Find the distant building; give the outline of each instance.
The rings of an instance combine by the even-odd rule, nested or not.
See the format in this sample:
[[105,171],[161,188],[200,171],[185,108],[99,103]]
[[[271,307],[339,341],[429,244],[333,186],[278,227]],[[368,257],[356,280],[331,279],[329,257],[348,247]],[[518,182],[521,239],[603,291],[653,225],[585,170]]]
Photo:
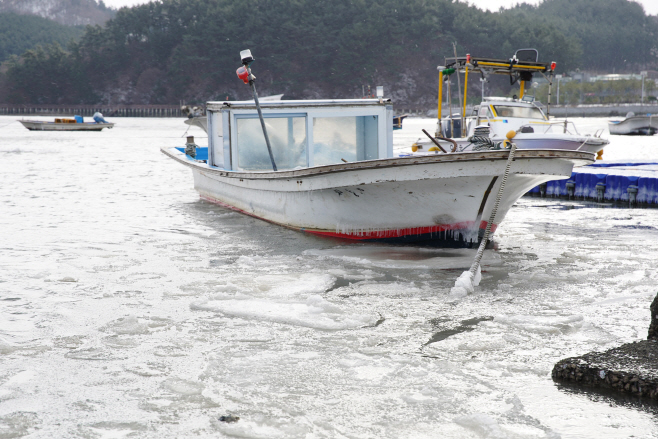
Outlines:
[[590,76],[587,82],[609,81],[624,80],[641,80],[643,77],[639,74],[609,74],[605,75]]

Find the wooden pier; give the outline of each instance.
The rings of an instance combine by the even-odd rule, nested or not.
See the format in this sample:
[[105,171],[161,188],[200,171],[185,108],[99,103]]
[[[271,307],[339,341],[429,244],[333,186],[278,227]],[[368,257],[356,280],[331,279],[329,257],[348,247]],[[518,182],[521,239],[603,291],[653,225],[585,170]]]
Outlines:
[[28,105],[0,104],[0,115],[7,115],[58,116],[72,116],[77,115],[90,117],[97,112],[102,113],[104,117],[183,117],[181,110],[180,105]]

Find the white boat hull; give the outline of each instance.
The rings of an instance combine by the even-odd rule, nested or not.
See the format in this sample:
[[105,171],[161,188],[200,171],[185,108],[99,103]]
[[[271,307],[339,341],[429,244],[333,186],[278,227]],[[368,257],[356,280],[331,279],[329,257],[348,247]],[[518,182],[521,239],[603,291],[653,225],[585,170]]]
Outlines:
[[[504,170],[509,151],[489,151],[375,160],[276,172],[233,172],[211,167],[190,158],[176,148],[161,150],[167,155],[192,168],[195,188],[203,198],[255,217],[287,227],[319,235],[358,240],[425,240],[440,241],[447,246],[471,246],[476,244],[489,219]],[[492,230],[496,228],[512,205],[531,188],[546,181],[569,177],[574,166],[594,162],[593,154],[568,151],[517,151]]]
[[608,124],[610,133],[616,135],[654,135],[658,130],[658,116],[654,117],[652,116],[634,116],[625,119],[619,122],[611,122]]
[[97,123],[93,122],[89,123],[62,123],[38,121],[20,120],[19,122],[29,130],[34,131],[100,131],[104,128],[112,128],[115,123]]

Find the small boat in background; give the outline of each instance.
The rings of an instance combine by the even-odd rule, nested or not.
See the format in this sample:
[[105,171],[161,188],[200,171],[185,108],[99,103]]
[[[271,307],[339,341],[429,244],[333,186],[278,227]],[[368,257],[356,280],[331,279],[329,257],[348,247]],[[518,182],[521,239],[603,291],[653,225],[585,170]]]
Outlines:
[[654,119],[652,115],[653,114],[641,115],[636,116],[633,112],[629,112],[626,116],[626,118],[620,121],[609,121],[609,128],[610,134],[619,135],[654,135],[658,130],[658,116]]
[[409,116],[408,114],[404,114],[402,115],[394,116],[393,119],[393,130],[397,130],[402,129],[402,124],[404,119]]
[[106,122],[100,115],[102,122],[84,122],[83,116],[75,116],[72,118],[55,118],[53,122],[30,120],[20,120],[18,121],[29,130],[34,131],[100,131],[105,128],[114,128],[114,123]]

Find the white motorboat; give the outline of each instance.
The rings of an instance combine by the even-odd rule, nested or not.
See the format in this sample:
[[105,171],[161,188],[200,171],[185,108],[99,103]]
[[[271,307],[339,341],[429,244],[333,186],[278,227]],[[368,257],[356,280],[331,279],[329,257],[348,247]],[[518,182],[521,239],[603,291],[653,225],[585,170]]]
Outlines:
[[[475,151],[407,157],[393,157],[393,109],[390,100],[377,99],[262,102],[261,106],[272,152],[271,161],[254,102],[209,102],[206,107],[208,118],[208,149],[163,148],[161,152],[192,169],[195,188],[203,199],[276,224],[313,234],[346,239],[400,241],[430,240],[446,246],[475,246],[487,225],[507,161],[509,150]],[[493,224],[494,230],[517,199],[541,182],[570,177],[573,166],[595,162],[593,154],[578,150],[517,150],[505,190]]]
[[113,128],[115,124],[111,123],[82,122],[73,118],[57,118],[51,122],[46,121],[28,120],[18,120],[22,125],[29,130],[34,131],[100,131],[105,128]]
[[[509,131],[515,131],[514,141],[519,149],[555,149],[581,151],[596,153],[602,150],[610,142],[600,136],[604,130],[600,130],[593,135],[580,134],[573,123],[566,120],[558,121],[550,121],[540,107],[530,100],[526,100],[498,97],[485,97],[481,104],[473,110],[473,115],[465,118],[465,129],[466,137],[458,136],[454,138],[450,135],[453,129],[457,134],[461,129],[461,117],[457,114],[449,118],[442,119],[440,137],[449,138],[456,142],[458,151],[467,151],[480,147],[481,133],[476,132],[476,128],[485,130],[485,135],[493,142],[504,142]],[[434,146],[433,142],[427,138],[421,138],[415,144],[415,148],[422,151]],[[454,146],[453,142],[438,139],[440,144],[448,148]]]
[[654,135],[658,130],[658,115],[655,119],[651,114],[643,115],[636,115],[632,112],[629,112],[626,116],[626,118],[620,121],[612,121],[608,123],[610,134],[616,135]]
[[[542,63],[537,61],[537,51],[533,49],[518,50],[512,59],[504,60],[472,57],[468,55],[464,57],[446,58],[446,65],[439,68],[440,97],[445,77],[449,100],[451,86],[450,75],[464,73],[464,90],[467,90],[468,73],[481,73],[483,77],[493,74],[509,75],[513,82],[520,81],[520,96],[512,98],[496,97],[483,97],[481,104],[474,108],[471,115],[466,115],[466,93],[464,92],[463,107],[459,109],[462,113],[453,113],[447,118],[441,119],[442,104],[438,108],[438,119],[435,139],[421,138],[412,147],[413,151],[426,151],[437,143],[445,150],[467,151],[483,147],[487,148],[496,143],[504,142],[510,131],[515,132],[514,141],[519,149],[554,149],[593,152],[600,154],[609,141],[601,137],[602,129],[592,134],[580,134],[573,123],[564,120],[560,121],[550,120],[531,96],[525,96],[525,84],[537,73],[551,77],[555,68],[555,63]],[[548,101],[547,112],[551,107]]]

